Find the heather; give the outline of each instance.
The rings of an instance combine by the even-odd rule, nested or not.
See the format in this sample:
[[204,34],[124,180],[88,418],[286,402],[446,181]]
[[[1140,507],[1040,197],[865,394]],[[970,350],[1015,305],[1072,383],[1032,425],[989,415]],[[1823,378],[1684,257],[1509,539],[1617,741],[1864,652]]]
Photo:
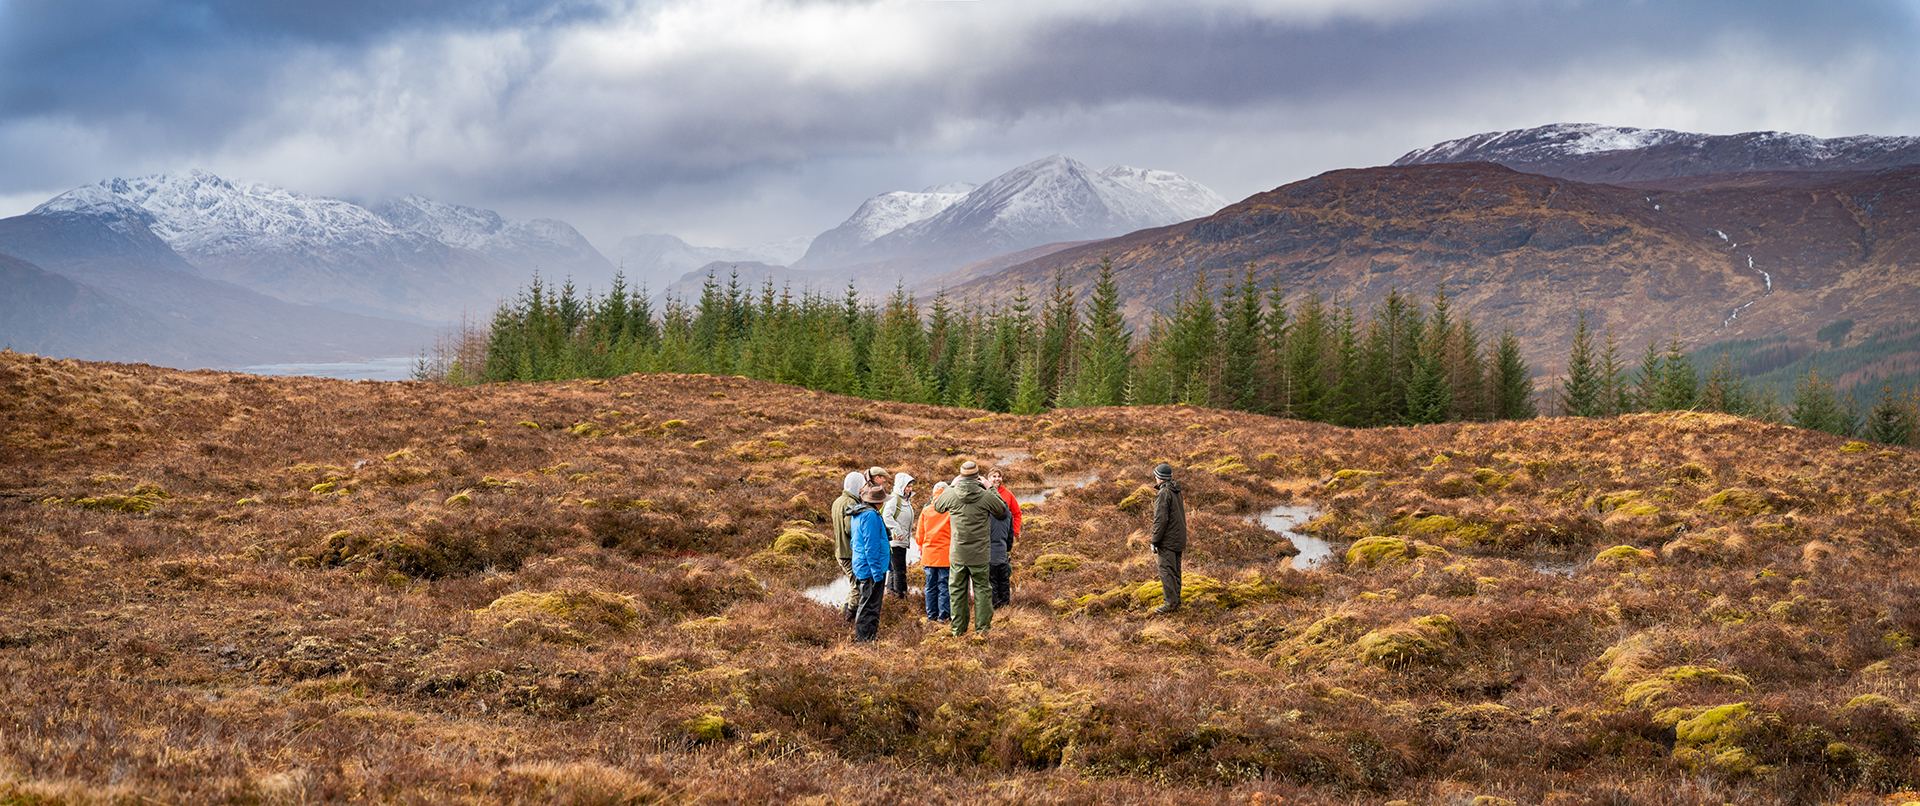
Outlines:
[[[1903,803],[1918,786],[1920,453],[1730,415],[1689,411],[1359,430],[1192,406],[1089,407],[1023,415],[854,398],[736,377],[669,374],[510,384],[354,383],[60,361],[0,352],[0,774],[0,802],[462,803],[847,802],[1490,804]],[[846,472],[876,464],[937,480],[968,458],[1004,468],[1016,489],[1047,490],[1015,551],[1015,596],[987,637],[955,639],[919,620],[918,597],[888,602],[877,644],[857,647],[837,614],[803,595],[834,575],[825,509]],[[1159,588],[1144,541],[1152,464],[1173,463],[1186,486],[1193,539],[1182,615],[1150,616]],[[1310,531],[1338,548],[1330,566],[1293,568],[1294,546],[1253,519],[1281,504],[1314,508]]]

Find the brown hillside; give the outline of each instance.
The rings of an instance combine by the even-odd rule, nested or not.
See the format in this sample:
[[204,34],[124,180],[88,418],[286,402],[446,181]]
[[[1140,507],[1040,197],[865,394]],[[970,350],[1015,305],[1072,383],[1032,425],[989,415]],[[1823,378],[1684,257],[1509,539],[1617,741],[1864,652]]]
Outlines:
[[[1082,294],[1090,293],[1101,257],[1113,258],[1128,317],[1138,325],[1192,285],[1191,271],[1203,269],[1217,288],[1252,264],[1263,287],[1278,284],[1295,296],[1313,291],[1368,307],[1394,287],[1427,296],[1442,282],[1487,333],[1511,325],[1521,336],[1529,361],[1553,373],[1563,364],[1577,309],[1596,311],[1598,324],[1615,328],[1629,358],[1649,341],[1676,333],[1690,346],[1779,334],[1804,338],[1836,319],[1851,317],[1866,335],[1920,307],[1920,191],[1920,168],[1810,175],[1769,175],[1749,181],[1691,179],[1668,190],[1589,184],[1514,171],[1484,162],[1335,171],[1252,197],[1204,219],[1069,249],[959,288],[987,299],[1011,297],[1017,285],[1041,289],[1062,269]],[[1771,294],[1762,271],[1774,276]]]
[[[1920,785],[1920,498],[1920,455],[1737,418],[1689,413],[1361,431],[1186,407],[1068,410],[1030,417],[858,400],[734,378],[667,376],[467,388],[248,376],[0,356],[0,803],[766,803],[1233,803],[1877,804]],[[855,646],[838,614],[802,594],[834,575],[824,510],[845,471],[877,463],[933,481],[968,456],[1006,467],[1017,489],[1060,489],[1029,510],[1013,555],[1015,595],[988,635],[956,639],[918,619],[919,595],[888,601],[878,644]],[[1183,614],[1151,616],[1158,589],[1146,544],[1150,465],[1178,466],[1192,530]],[[1250,520],[1282,502],[1319,511],[1313,530],[1345,553],[1325,569],[1291,569],[1292,544]]]

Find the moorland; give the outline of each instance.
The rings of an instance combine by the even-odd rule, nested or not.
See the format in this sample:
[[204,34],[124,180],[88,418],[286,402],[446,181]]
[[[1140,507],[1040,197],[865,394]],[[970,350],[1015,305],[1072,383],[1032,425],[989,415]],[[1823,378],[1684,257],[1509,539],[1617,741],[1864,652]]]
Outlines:
[[[1920,454],[1728,415],[1690,412],[1358,430],[1186,406],[1068,409],[1028,416],[856,399],[738,378],[682,375],[476,386],[328,381],[0,355],[0,803],[714,803],[1673,804],[1902,803],[1920,798]],[[1004,468],[1015,487],[1051,493],[1028,511],[1014,558],[1014,599],[988,636],[952,637],[918,619],[918,598],[888,603],[878,642],[857,646],[837,614],[804,594],[834,574],[825,512],[844,472],[876,465],[942,479],[965,458]],[[1192,533],[1183,613],[1150,615],[1160,593],[1145,541],[1152,465],[1165,460],[1184,480]],[[1312,508],[1311,533],[1337,546],[1329,564],[1294,568],[1295,545],[1256,520],[1280,505]]]

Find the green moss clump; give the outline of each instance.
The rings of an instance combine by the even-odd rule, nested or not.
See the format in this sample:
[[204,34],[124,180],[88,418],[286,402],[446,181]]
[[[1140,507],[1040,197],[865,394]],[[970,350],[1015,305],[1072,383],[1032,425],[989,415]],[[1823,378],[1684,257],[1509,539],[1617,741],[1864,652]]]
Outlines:
[[1084,564],[1085,559],[1076,555],[1058,554],[1043,554],[1036,558],[1032,565],[1033,572],[1038,578],[1045,579],[1056,574],[1071,572],[1079,569]]
[[460,492],[445,499],[444,506],[453,507],[468,507],[473,505],[474,501],[470,492]]
[[639,618],[630,597],[596,590],[576,589],[545,592],[520,591],[503,596],[476,612],[485,615],[503,618],[527,616],[547,616],[559,618],[582,626],[597,626],[620,630],[631,629]]
[[1596,565],[1615,567],[1627,567],[1643,565],[1654,561],[1657,557],[1654,552],[1629,545],[1618,545],[1600,552],[1592,561]]
[[1483,467],[1472,470],[1472,476],[1475,481],[1488,491],[1498,491],[1504,488],[1512,482],[1512,476],[1503,474],[1495,470]]
[[1335,472],[1326,486],[1333,488],[1356,488],[1371,480],[1382,476],[1382,472],[1354,469],[1343,469]]
[[1738,488],[1729,488],[1706,498],[1701,503],[1701,508],[1714,513],[1736,517],[1751,517],[1772,512],[1772,508],[1765,496],[1756,491]]
[[1850,441],[1840,448],[1840,452],[1852,454],[1863,453],[1872,450],[1872,446],[1867,443],[1859,441]]
[[1421,542],[1393,536],[1371,536],[1360,539],[1351,545],[1345,555],[1345,561],[1349,567],[1373,568],[1388,564],[1404,564],[1422,557],[1444,557],[1449,555],[1444,549]]
[[1673,468],[1667,472],[1666,477],[1670,483],[1700,482],[1711,478],[1710,472],[1702,465],[1689,462]]
[[1157,493],[1152,487],[1141,486],[1117,504],[1115,508],[1122,512],[1137,514],[1143,511],[1153,500]]
[[731,725],[719,714],[707,713],[688,719],[681,725],[695,741],[701,743],[715,743],[725,740],[733,731]]
[[1433,515],[1420,518],[1402,520],[1398,525],[1409,534],[1449,538],[1461,544],[1472,545],[1485,540],[1490,530],[1486,524],[1465,523],[1455,517],[1442,515]]
[[791,555],[811,553],[818,545],[824,545],[824,537],[816,532],[790,525],[775,538],[771,548],[775,553]]
[[328,481],[311,486],[308,491],[319,494],[324,494],[334,492],[337,486],[336,482]]
[[567,430],[578,436],[589,438],[604,436],[609,432],[595,423],[589,422],[581,422],[574,425]]
[[1730,747],[1743,735],[1751,719],[1751,708],[1748,702],[1740,702],[1709,708],[1690,718],[1680,720],[1674,725],[1677,742],[1699,749],[1717,751]]
[[1430,665],[1444,661],[1461,638],[1460,631],[1452,618],[1441,613],[1414,619],[1408,623],[1370,632],[1360,638],[1355,645],[1361,661],[1387,668],[1403,668],[1416,665]]
[[1705,666],[1686,665],[1664,669],[1627,687],[1622,696],[1622,703],[1628,707],[1654,707],[1667,700],[1681,687],[1692,684],[1712,684],[1725,685],[1743,690],[1751,690],[1751,683],[1746,677]]

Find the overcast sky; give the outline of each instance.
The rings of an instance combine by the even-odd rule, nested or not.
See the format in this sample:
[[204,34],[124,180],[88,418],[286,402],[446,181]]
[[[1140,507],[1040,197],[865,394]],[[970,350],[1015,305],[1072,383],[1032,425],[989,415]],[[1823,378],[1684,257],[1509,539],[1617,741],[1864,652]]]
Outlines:
[[1117,163],[1177,171],[1234,200],[1331,169],[1385,164],[1416,147],[1481,132],[1574,121],[1716,133],[1779,130],[1817,135],[1920,134],[1920,0],[1187,0],[326,0],[0,0],[0,215],[15,215],[62,191],[103,179],[199,168],[233,179],[361,200],[412,192],[522,218],[563,218],[608,253],[621,236],[666,231],[700,245],[745,245],[828,230],[877,193],[988,178],[1056,152],[1098,168]]

